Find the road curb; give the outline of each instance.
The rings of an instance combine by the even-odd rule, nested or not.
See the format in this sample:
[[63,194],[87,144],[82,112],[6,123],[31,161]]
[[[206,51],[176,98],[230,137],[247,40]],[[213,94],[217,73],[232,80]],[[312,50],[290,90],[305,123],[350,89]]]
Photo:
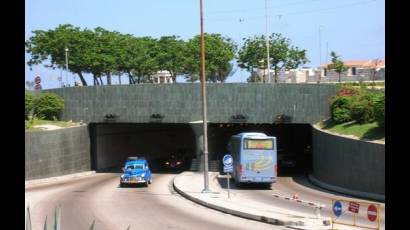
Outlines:
[[359,197],[359,198],[372,199],[381,202],[385,202],[385,197],[386,196],[373,193],[364,192],[348,189],[333,185],[323,182],[316,178],[311,174],[308,175],[308,180],[315,185],[328,190],[333,191],[344,194]]
[[178,192],[179,194],[187,199],[204,206],[216,210],[229,214],[240,217],[257,221],[274,225],[283,226],[303,226],[305,225],[303,221],[297,221],[299,222],[291,221],[285,221],[278,219],[259,215],[255,215],[250,213],[243,212],[227,208],[213,204],[207,202],[189,195],[178,188],[175,184],[175,178],[177,177],[174,177],[173,182],[172,181],[174,190]]
[[39,179],[27,180],[25,182],[25,189],[29,189],[42,186],[56,184],[60,183],[74,179],[81,178],[93,175],[97,172],[95,171],[88,171],[84,172],[69,174],[53,177],[43,178]]

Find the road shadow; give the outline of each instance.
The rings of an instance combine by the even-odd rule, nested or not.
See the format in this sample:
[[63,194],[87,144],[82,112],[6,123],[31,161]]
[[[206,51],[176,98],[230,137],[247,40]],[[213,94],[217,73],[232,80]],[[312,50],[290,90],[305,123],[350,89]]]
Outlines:
[[[237,190],[271,190],[271,185],[269,184],[263,184],[251,183],[247,183],[235,184],[235,182],[231,177],[230,182],[230,189]],[[217,181],[221,188],[226,189],[228,188],[227,179],[228,178],[217,177]]]
[[323,192],[337,196],[342,196],[347,198],[356,199],[362,199],[377,202],[381,202],[374,199],[357,197],[351,195],[338,192],[326,189],[313,184],[308,178],[308,175],[300,175],[292,177],[292,178],[294,182],[302,186],[315,190]]

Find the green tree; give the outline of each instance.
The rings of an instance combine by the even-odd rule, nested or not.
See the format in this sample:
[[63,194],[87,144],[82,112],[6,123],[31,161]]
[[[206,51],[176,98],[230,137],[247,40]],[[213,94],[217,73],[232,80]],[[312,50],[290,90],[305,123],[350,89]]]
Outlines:
[[60,25],[55,29],[46,31],[42,30],[37,30],[33,31],[33,35],[25,42],[26,52],[31,54],[31,58],[28,62],[29,67],[43,63],[47,59],[51,64],[44,67],[65,69],[66,64],[65,53],[65,49],[68,48],[69,52],[68,66],[70,71],[78,75],[83,85],[88,85],[83,76],[87,64],[84,59],[86,56],[85,50],[89,47],[92,40],[89,35],[80,31],[80,28],[68,24]]
[[42,94],[34,98],[33,102],[34,114],[36,117],[43,118],[47,120],[52,120],[60,118],[61,113],[64,108],[64,101],[62,98],[55,94],[51,93],[42,93]]
[[[279,71],[297,68],[299,65],[307,63],[309,61],[306,56],[306,50],[302,50],[297,47],[291,45],[291,40],[280,35],[282,34],[274,33],[269,36],[270,63],[269,70],[273,68],[274,72],[274,79],[277,84],[277,76]],[[251,76],[255,76],[252,74],[258,69],[266,69],[266,37],[262,35],[247,38],[238,53],[238,63],[239,67],[246,69],[251,72]],[[250,82],[258,78],[252,77],[247,81]]]
[[157,41],[158,47],[158,53],[154,56],[157,60],[160,70],[166,70],[170,72],[172,78],[174,83],[176,82],[176,76],[184,74],[184,68],[186,48],[186,43],[177,36],[163,36]]
[[334,69],[336,73],[337,71],[339,78],[338,76],[338,81],[341,82],[341,73],[347,70],[348,69],[341,60],[340,56],[339,56],[333,51],[331,52],[332,64],[328,65],[329,70],[330,69]]
[[[87,71],[93,74],[94,78],[94,84],[99,84],[103,85],[102,76],[107,76],[107,84],[110,85],[111,83],[111,77],[112,73],[118,69],[120,53],[125,51],[119,46],[120,33],[116,32],[112,32],[104,29],[100,27],[96,27],[94,31],[83,31],[87,33],[93,33],[89,35],[92,36],[92,43],[87,47],[86,51],[86,59]],[[97,82],[99,78],[100,82]]]
[[[232,70],[232,67],[230,62],[234,59],[236,51],[236,46],[230,38],[223,37],[219,34],[210,34],[204,33],[205,43],[205,59],[206,81],[218,82],[217,81],[223,82],[229,77]],[[200,36],[198,35],[188,41],[186,45],[186,49],[185,70],[187,82],[188,81],[192,82],[199,78],[200,68]]]

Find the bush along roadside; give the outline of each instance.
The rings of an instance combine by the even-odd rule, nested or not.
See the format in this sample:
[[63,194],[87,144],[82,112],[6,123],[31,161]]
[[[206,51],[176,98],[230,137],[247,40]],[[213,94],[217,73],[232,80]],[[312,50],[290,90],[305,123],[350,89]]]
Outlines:
[[35,118],[50,120],[57,120],[60,118],[62,110],[64,109],[64,100],[56,94],[50,93],[42,93],[38,95],[34,96],[26,91],[25,96],[25,119],[27,120]]
[[334,133],[344,135],[352,135],[362,140],[377,140],[384,141],[385,133],[384,126],[385,122],[385,95],[383,90],[371,90],[364,88],[357,88],[350,86],[342,86],[335,96],[331,98],[330,105],[330,119],[320,123],[319,126]]
[[377,121],[380,127],[384,127],[385,114],[384,111],[385,97],[384,91],[378,91],[363,89],[359,89],[345,86],[341,88],[337,94],[331,100],[330,110],[331,114],[331,119],[335,124],[339,124],[354,121],[361,124],[369,123]]

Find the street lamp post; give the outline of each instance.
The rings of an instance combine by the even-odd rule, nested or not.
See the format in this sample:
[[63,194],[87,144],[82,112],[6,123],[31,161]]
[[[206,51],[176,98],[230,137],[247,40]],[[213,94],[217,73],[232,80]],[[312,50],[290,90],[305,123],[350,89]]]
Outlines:
[[267,74],[268,78],[268,83],[272,82],[271,81],[270,76],[270,68],[269,47],[269,43],[268,26],[268,19],[267,0],[265,0],[265,12],[266,16],[265,14],[266,22],[266,38],[267,54],[267,63],[266,67],[268,72]]
[[204,164],[204,188],[202,191],[203,193],[210,192],[209,186],[208,169],[208,154],[207,131],[207,119],[206,90],[205,67],[205,45],[203,27],[203,0],[200,0],[200,27],[201,37],[200,41],[201,47],[201,60],[200,58],[201,66],[200,75],[201,79],[202,89],[202,100],[203,122],[203,144]]
[[69,49],[67,48],[65,48],[65,52],[66,62],[66,82],[68,85],[68,53]]

